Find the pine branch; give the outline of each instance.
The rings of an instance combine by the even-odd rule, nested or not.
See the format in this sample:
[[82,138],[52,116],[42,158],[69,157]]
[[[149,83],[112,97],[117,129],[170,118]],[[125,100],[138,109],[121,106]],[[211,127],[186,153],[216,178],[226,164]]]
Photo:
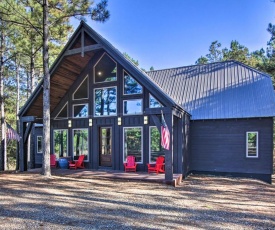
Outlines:
[[20,19],[26,20],[31,27],[39,34],[42,36],[43,36],[43,33],[38,30],[38,28],[31,23],[28,18],[27,18],[23,15],[17,10],[14,8],[13,7],[9,1],[7,0],[6,0],[7,4],[16,11],[16,13],[22,18]]

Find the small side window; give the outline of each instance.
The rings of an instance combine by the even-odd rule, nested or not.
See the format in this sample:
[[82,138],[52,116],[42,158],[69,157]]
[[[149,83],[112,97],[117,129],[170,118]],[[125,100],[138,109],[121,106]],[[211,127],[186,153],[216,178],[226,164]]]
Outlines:
[[258,156],[258,132],[247,132],[246,135],[246,157],[249,158],[257,158]]
[[42,136],[37,136],[37,153],[42,153]]

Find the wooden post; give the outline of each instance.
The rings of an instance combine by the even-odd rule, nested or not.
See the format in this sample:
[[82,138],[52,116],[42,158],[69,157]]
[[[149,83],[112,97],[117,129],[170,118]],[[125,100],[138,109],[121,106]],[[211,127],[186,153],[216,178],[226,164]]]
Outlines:
[[167,114],[165,114],[165,120],[170,133],[170,146],[169,150],[165,150],[165,180],[168,184],[172,183],[173,179],[173,119],[172,110],[171,113]]
[[24,136],[26,124],[21,119],[20,121],[20,137],[21,135],[20,142],[19,155],[19,159],[17,159],[19,162],[19,171],[21,172],[25,171],[25,154],[26,156],[25,151],[25,147],[24,138],[23,138]]

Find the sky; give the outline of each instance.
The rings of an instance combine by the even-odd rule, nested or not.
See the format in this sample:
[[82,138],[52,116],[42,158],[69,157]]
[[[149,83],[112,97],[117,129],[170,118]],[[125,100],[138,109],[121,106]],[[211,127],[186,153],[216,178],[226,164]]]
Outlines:
[[[275,3],[270,0],[108,0],[108,8],[110,12],[110,19],[104,23],[95,22],[89,19],[87,20],[87,24],[106,39],[121,52],[126,52],[134,59],[139,61],[139,67],[149,70],[152,65],[155,70],[191,65],[195,64],[196,60],[201,56],[205,56],[208,52],[211,42],[218,40],[222,44],[222,48],[226,47],[229,48],[231,40],[236,40],[242,45],[246,46],[251,52],[265,47],[271,35],[266,30],[269,23],[275,24]],[[79,26],[79,22],[74,22],[75,27]]]

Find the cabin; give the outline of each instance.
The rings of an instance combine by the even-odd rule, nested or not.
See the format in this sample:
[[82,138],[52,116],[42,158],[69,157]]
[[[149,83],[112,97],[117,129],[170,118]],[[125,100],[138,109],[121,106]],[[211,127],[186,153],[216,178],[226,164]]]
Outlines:
[[[249,177],[257,178],[270,183],[273,170],[273,118],[275,114],[275,97],[271,78],[266,74],[236,61],[229,61],[144,72],[137,67],[110,43],[82,21],[50,69],[51,80],[50,99],[51,125],[51,151],[57,158],[66,157],[77,160],[80,155],[85,155],[85,169],[102,169],[123,170],[126,157],[130,155],[135,156],[138,171],[147,171],[147,163],[154,163],[158,156],[165,155],[165,180],[171,181],[174,173],[186,176],[191,173],[201,173]],[[42,163],[43,92],[42,81],[20,111],[20,144],[19,163],[20,171],[25,171],[29,168],[41,167]],[[170,133],[170,150],[162,149],[160,130],[162,113]]]

